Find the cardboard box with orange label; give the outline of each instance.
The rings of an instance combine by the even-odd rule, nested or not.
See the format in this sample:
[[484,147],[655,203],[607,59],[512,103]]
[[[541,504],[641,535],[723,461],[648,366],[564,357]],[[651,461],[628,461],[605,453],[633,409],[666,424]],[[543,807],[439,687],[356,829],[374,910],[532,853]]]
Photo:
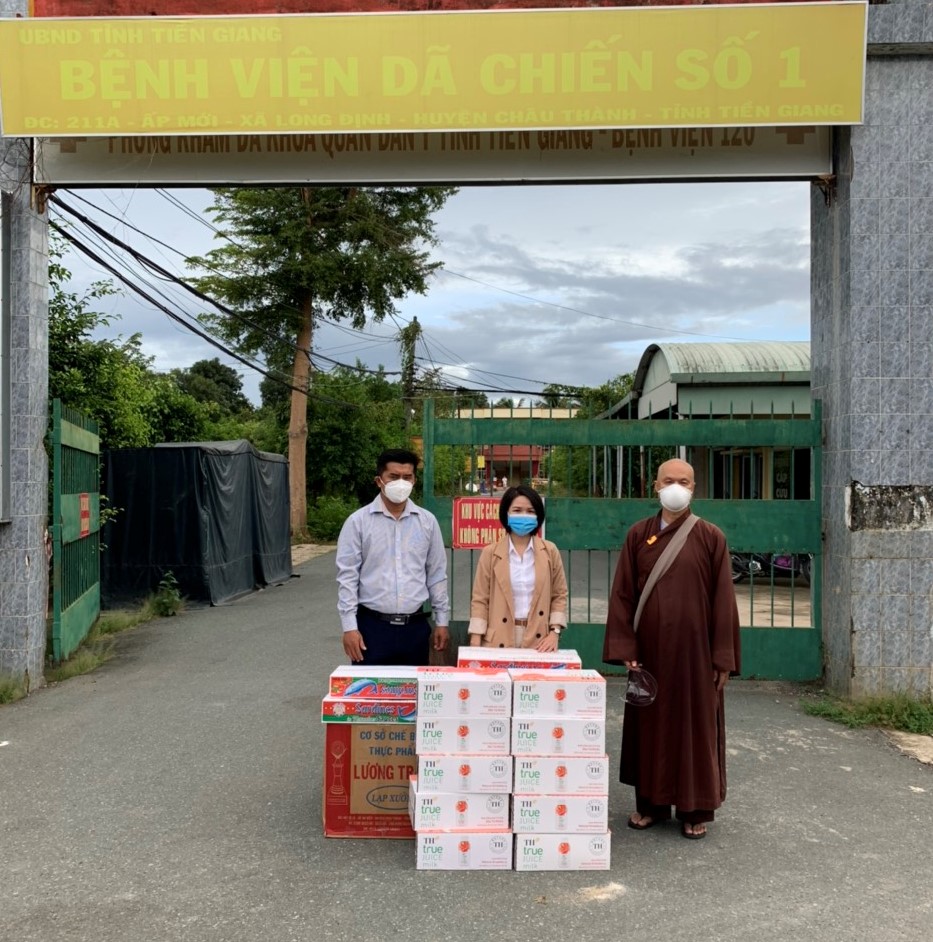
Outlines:
[[458,667],[515,669],[582,669],[582,659],[575,650],[570,649],[551,652],[539,652],[533,649],[460,646],[458,650]]
[[584,719],[604,719],[606,715],[606,681],[597,670],[535,671],[513,669],[509,671],[513,684],[513,715],[517,717],[534,716],[561,716]]
[[514,863],[516,871],[586,870],[610,870],[610,832],[599,834],[516,834],[515,839],[515,850]]
[[416,838],[416,870],[508,870],[512,868],[513,842],[511,831],[421,831]]
[[431,830],[464,830],[487,829],[508,830],[510,809],[508,792],[487,794],[469,793],[424,793],[418,791],[418,777],[413,775],[410,779],[408,810],[414,831]]
[[608,795],[609,775],[609,760],[607,755],[591,757],[545,756],[518,757],[514,759],[514,780],[512,790],[517,793],[530,794],[577,794]]
[[422,755],[418,757],[418,768],[419,790],[424,793],[441,792],[495,793],[508,793],[512,790],[513,772],[513,759],[511,755],[494,756],[470,754],[455,755]]
[[325,836],[361,838],[415,838],[408,812],[409,777],[416,772],[415,733],[414,724],[330,724],[325,724],[325,744],[322,807]]
[[513,830],[516,834],[523,833],[553,834],[602,833],[608,831],[608,795],[524,795],[514,794],[513,799]]
[[428,670],[420,672],[418,681],[417,712],[421,717],[462,716],[510,716],[512,706],[512,683],[508,672],[504,670],[487,670],[467,668],[455,668],[448,670]]
[[506,717],[418,717],[416,724],[416,750],[419,755],[459,754],[510,755],[510,719]]
[[534,755],[596,756],[605,754],[605,720],[546,717],[530,717],[526,718],[516,718],[512,721],[511,752],[516,757]]

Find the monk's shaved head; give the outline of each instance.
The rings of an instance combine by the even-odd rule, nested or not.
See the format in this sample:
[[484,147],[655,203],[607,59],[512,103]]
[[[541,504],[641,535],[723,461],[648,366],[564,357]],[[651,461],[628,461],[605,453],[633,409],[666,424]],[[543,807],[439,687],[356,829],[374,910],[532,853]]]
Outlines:
[[693,467],[688,463],[679,459],[670,459],[659,466],[655,483],[656,491],[673,483],[677,483],[692,489],[695,483]]

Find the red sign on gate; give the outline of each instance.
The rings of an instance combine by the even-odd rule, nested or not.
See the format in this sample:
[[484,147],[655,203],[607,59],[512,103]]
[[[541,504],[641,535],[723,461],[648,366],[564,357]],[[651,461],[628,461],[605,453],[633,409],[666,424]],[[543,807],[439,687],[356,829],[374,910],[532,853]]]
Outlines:
[[453,508],[452,546],[456,549],[480,549],[500,538],[504,531],[499,521],[499,511],[500,499],[496,497],[467,497],[454,499]]
[[90,534],[90,520],[91,516],[90,509],[90,497],[89,493],[81,493],[79,496],[79,535],[82,539]]

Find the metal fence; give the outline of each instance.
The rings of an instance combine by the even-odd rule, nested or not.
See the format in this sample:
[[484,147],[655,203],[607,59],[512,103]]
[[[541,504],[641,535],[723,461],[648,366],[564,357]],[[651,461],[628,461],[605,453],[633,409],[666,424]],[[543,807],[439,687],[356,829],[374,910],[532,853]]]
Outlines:
[[100,614],[100,546],[99,439],[96,423],[55,400],[53,404],[52,448],[53,493],[52,498],[52,658],[57,661],[67,658],[85,638]]
[[586,419],[520,416],[485,418],[481,413],[439,418],[428,401],[424,421],[424,504],[438,516],[450,552],[452,627],[464,641],[477,550],[453,549],[453,509],[458,498],[485,494],[496,499],[509,484],[529,482],[546,498],[546,534],[562,551],[570,589],[570,628],[566,644],[578,649],[587,665],[612,672],[600,659],[608,598],[618,550],[631,523],[658,511],[652,485],[659,463],[676,456],[691,462],[697,475],[693,511],[723,529],[732,552],[742,631],[744,676],[808,680],[821,675],[821,540],[820,511],[821,467],[819,402],[808,415],[696,416],[644,420]]

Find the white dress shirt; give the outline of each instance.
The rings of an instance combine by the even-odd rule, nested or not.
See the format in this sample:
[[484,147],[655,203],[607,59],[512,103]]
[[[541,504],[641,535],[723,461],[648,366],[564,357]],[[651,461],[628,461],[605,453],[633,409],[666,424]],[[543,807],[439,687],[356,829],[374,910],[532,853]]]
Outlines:
[[344,632],[357,630],[356,614],[359,604],[383,614],[413,614],[430,598],[436,626],[447,626],[449,622],[449,604],[447,586],[447,556],[438,522],[433,514],[408,500],[400,517],[396,519],[385,507],[380,494],[368,505],[353,513],[345,522],[338,539],[336,558],[338,589],[338,610]]
[[519,556],[510,536],[509,543],[509,558],[510,568],[509,572],[513,598],[513,612],[516,619],[527,619],[531,604],[535,583],[534,546],[530,540],[523,555]]

